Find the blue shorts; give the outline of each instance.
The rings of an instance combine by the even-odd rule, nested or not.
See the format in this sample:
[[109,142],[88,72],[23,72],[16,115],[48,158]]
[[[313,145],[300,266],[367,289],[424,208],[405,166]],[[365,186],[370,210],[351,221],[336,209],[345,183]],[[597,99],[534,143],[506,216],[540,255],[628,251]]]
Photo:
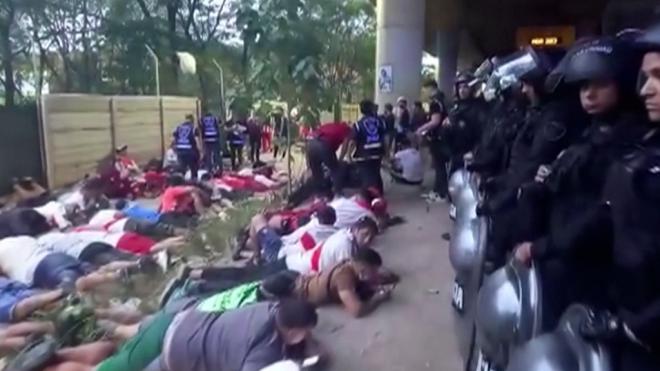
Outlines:
[[66,254],[58,253],[54,253],[45,257],[37,266],[34,275],[33,283],[36,288],[53,289],[64,287],[74,287],[77,280],[85,275],[86,273],[80,261]]
[[280,236],[273,229],[269,227],[265,227],[257,233],[257,242],[261,252],[262,259],[267,263],[271,263],[277,261],[279,252],[283,244]]
[[21,301],[38,293],[37,291],[29,289],[26,285],[0,277],[0,323],[9,323],[14,322],[13,314],[15,306]]

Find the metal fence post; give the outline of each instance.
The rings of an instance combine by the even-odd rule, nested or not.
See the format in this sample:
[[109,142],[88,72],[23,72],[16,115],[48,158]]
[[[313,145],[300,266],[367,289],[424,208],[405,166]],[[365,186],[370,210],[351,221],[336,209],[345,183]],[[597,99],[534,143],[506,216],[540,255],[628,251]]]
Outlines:
[[116,138],[116,109],[114,97],[111,97],[109,101],[110,119],[110,124],[111,146],[111,153],[113,153],[117,147]]
[[165,155],[165,143],[164,122],[164,106],[163,99],[162,97],[158,97],[159,105],[159,126],[160,132],[161,154],[161,159],[163,159]]

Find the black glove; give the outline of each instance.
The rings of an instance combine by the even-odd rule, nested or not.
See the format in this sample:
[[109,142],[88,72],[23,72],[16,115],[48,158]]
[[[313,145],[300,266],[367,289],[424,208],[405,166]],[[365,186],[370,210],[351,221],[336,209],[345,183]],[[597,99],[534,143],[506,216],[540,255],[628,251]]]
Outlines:
[[487,216],[492,213],[491,207],[490,206],[488,202],[480,202],[476,207],[476,215],[480,217],[483,216]]
[[495,191],[497,187],[498,181],[497,183],[497,178],[493,177],[488,178],[479,184],[479,190],[486,193],[491,193]]
[[580,332],[583,337],[588,340],[603,341],[610,342],[625,337],[623,322],[615,315],[608,311],[603,311],[595,313],[582,323],[580,327]]

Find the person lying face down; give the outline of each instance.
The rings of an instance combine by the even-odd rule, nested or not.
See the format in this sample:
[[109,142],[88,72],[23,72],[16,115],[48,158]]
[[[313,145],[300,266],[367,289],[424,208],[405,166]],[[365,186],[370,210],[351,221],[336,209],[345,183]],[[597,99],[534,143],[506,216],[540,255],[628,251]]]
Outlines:
[[37,240],[39,247],[48,252],[65,254],[94,267],[100,267],[115,262],[131,262],[143,265],[145,269],[151,268],[156,271],[156,262],[149,256],[164,251],[172,251],[182,246],[184,238],[176,237],[157,242],[150,238],[134,233],[128,232],[110,233],[102,231],[73,231],[68,233],[52,232],[39,236]]
[[292,270],[304,274],[322,272],[331,268],[342,261],[349,259],[359,249],[369,247],[378,231],[378,225],[370,218],[366,217],[357,222],[351,228],[339,230],[325,241],[318,244],[314,249],[298,253],[261,266],[249,266],[240,268],[232,267],[212,267],[193,270],[190,275],[193,279],[203,279],[209,281],[221,282],[224,287],[233,287],[248,282],[261,280],[273,274],[286,270]]
[[221,314],[200,312],[192,309],[179,313],[168,328],[163,345],[163,350],[160,361],[164,370],[188,370],[192,371],[229,370],[257,371],[274,363],[286,358],[304,359],[311,336],[311,330],[316,326],[318,319],[314,306],[303,301],[293,299],[274,303],[260,303]]
[[380,304],[390,298],[392,288],[374,283],[382,263],[380,256],[376,251],[366,248],[360,250],[352,259],[342,262],[328,272],[306,276],[292,271],[284,271],[260,281],[247,283],[231,289],[219,292],[202,282],[191,280],[185,275],[178,277],[175,284],[169,286],[169,292],[164,293],[163,308],[152,317],[139,323],[128,325],[115,325],[110,335],[115,338],[126,341],[118,352],[98,366],[99,371],[143,369],[160,355],[161,347],[167,329],[179,312],[184,309],[191,308],[198,312],[219,315],[225,312],[262,302],[284,300],[293,298],[307,301],[313,305],[342,304],[351,315],[358,317],[368,314]]
[[[89,221],[87,225],[76,228],[76,230],[105,231],[112,233],[130,232],[154,238],[162,238],[186,234],[187,230],[183,228],[179,228],[165,223],[159,222],[160,214],[152,210],[148,209],[141,210],[136,208],[136,206],[130,206],[128,215],[124,210],[110,209],[99,210]],[[150,211],[153,211],[154,215],[146,214]],[[131,216],[132,215],[137,215],[137,217]]]
[[201,184],[197,183],[187,184],[181,176],[175,175],[168,180],[169,186],[166,188],[161,197],[161,202],[158,210],[161,214],[159,220],[160,222],[181,227],[188,227],[191,223],[194,217],[202,215],[210,204],[212,192]]
[[327,304],[342,304],[348,312],[357,317],[367,314],[383,301],[389,298],[391,280],[383,285],[379,281],[383,258],[371,248],[361,248],[351,258],[343,261],[325,272],[302,275],[298,272],[286,270],[268,277],[263,280],[248,283],[226,290],[233,282],[229,281],[224,284],[220,281],[210,282],[191,279],[187,276],[179,277],[177,282],[169,286],[170,292],[164,295],[169,304],[183,297],[206,297],[216,291],[216,294],[200,302],[198,309],[209,311],[223,311],[258,301],[275,300],[291,297],[305,300],[317,306]]
[[36,210],[28,208],[17,208],[1,213],[0,214],[0,238],[14,237],[19,236],[37,236],[53,229],[53,226],[46,217]]
[[33,289],[24,284],[5,277],[0,277],[0,324],[15,323],[25,320],[36,311],[43,309],[56,302],[63,296],[62,290],[50,290],[48,291]]
[[116,262],[102,267],[97,271],[91,272],[77,259],[67,254],[50,251],[39,246],[37,239],[26,236],[7,238],[0,240],[0,272],[10,279],[32,287],[47,289],[53,289],[60,288],[66,291],[87,291],[97,286],[111,282],[116,282],[133,274],[140,268],[139,262]]
[[333,226],[336,221],[336,215],[333,208],[326,206],[316,212],[312,218],[312,220],[289,235],[281,236],[287,228],[284,224],[286,220],[278,216],[274,216],[268,219],[262,213],[253,218],[250,226],[249,237],[247,241],[247,245],[254,253],[252,260],[258,263],[262,260],[267,263],[273,262],[290,254],[307,251],[312,249],[318,244],[324,241],[338,230]]
[[328,204],[336,211],[336,218],[335,227],[340,228],[348,228],[361,219],[365,217],[369,217],[378,223],[378,225],[385,225],[387,217],[387,203],[380,195],[378,191],[369,189],[363,189],[357,195],[350,197],[338,197]]

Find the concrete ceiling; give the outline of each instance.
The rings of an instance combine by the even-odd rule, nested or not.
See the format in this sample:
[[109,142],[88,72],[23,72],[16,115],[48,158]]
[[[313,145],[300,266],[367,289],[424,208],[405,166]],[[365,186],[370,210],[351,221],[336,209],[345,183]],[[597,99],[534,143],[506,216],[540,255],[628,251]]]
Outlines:
[[[603,28],[603,18],[611,19],[609,27],[619,29],[625,26],[645,27],[653,18],[658,19],[656,11],[660,10],[655,0],[426,0],[426,50],[434,54],[436,30],[460,28],[470,38],[474,47],[484,55],[494,55],[508,53],[516,48],[516,31],[519,27],[531,26],[574,25],[578,37],[599,34]],[[603,16],[610,13],[609,17]]]

